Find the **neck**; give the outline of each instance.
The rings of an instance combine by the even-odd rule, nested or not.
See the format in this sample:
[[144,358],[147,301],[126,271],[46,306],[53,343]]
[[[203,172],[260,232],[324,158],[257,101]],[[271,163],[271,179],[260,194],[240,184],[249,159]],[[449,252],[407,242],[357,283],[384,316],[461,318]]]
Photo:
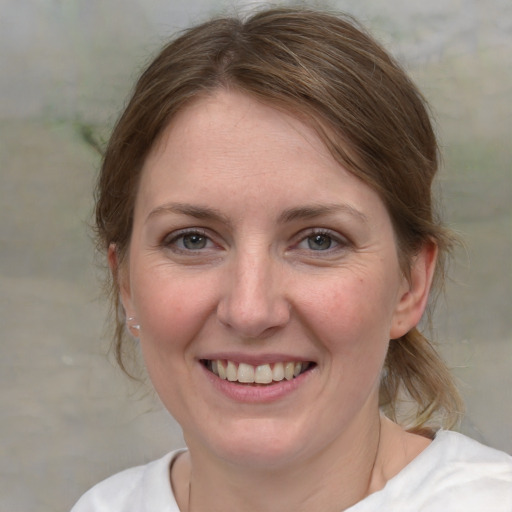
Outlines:
[[342,439],[338,439],[313,456],[294,461],[286,467],[273,470],[234,465],[206,456],[204,450],[190,446],[189,458],[185,468],[189,478],[183,479],[181,496],[177,493],[178,502],[183,512],[236,510],[242,512],[272,512],[318,510],[325,512],[339,512],[358,502],[375,489],[376,475],[382,475],[382,468],[377,468],[381,450],[381,425],[379,413],[361,429],[361,425],[354,425]]

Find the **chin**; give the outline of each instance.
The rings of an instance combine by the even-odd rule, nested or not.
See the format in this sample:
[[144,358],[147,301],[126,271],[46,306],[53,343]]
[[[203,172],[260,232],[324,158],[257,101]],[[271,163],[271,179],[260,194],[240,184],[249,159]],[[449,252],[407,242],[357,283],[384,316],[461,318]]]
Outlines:
[[[229,463],[240,466],[247,466],[254,470],[263,469],[267,471],[273,468],[278,469],[289,464],[304,455],[306,446],[305,440],[314,438],[313,432],[301,434],[296,428],[290,428],[290,422],[269,419],[246,419],[238,421],[234,428],[230,428],[227,435],[216,435],[212,432],[208,433],[202,444],[202,450],[206,446],[217,457]],[[185,434],[187,443],[192,451],[196,444]]]

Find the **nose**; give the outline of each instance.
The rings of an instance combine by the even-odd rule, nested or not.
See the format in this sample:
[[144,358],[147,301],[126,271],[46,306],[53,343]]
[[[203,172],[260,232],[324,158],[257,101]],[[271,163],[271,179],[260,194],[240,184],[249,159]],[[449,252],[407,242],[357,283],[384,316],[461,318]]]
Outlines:
[[256,252],[241,254],[232,261],[228,268],[224,291],[217,308],[217,316],[220,322],[241,337],[245,339],[264,339],[287,324],[290,317],[290,304],[286,296],[284,281],[284,270],[281,263],[271,256],[268,252],[263,250],[258,255]]

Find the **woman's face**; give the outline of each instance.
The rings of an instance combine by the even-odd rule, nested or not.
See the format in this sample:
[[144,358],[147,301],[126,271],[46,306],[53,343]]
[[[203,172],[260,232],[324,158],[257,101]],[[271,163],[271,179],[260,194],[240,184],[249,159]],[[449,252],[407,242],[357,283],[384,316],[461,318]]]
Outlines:
[[279,464],[309,457],[364,427],[377,414],[379,379],[389,340],[404,334],[419,318],[407,312],[406,303],[411,287],[400,271],[391,220],[379,196],[335,161],[312,129],[290,116],[239,93],[219,91],[194,103],[175,118],[145,163],[136,202],[129,257],[121,271],[122,300],[128,316],[134,316],[140,325],[140,342],[150,377],[164,404],[181,425],[189,447],[228,460]]

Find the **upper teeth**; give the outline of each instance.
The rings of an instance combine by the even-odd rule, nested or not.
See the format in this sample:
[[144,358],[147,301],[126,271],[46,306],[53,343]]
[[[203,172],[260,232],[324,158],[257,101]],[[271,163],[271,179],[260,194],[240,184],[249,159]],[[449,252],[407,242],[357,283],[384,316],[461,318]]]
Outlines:
[[266,364],[255,366],[245,363],[238,363],[228,360],[212,360],[207,362],[207,366],[211,371],[222,379],[234,382],[247,383],[268,384],[274,381],[290,380],[297,376],[309,367],[309,363],[293,362],[277,362],[272,365]]

